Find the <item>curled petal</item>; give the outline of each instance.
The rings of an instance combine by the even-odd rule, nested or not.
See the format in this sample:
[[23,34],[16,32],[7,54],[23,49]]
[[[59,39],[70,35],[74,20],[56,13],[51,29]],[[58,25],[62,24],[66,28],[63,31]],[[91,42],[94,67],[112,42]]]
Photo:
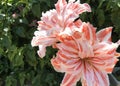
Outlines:
[[51,62],[55,70],[59,72],[67,72],[68,71],[69,72],[71,68],[72,70],[73,71],[72,67],[73,69],[73,67],[72,63],[70,66],[69,64],[69,68],[66,64],[68,63],[66,63],[68,59],[69,61],[70,59],[71,58],[67,57],[60,52],[59,53],[58,51],[57,56],[58,57],[51,59]]
[[46,47],[49,46],[53,45],[57,42],[57,38],[56,40],[55,36],[48,36],[49,34],[44,30],[40,30],[42,31],[35,31],[34,35],[35,33],[35,35],[32,40],[31,43],[32,46],[39,46],[39,50],[37,51],[38,55],[42,58],[45,56],[46,52]]
[[[103,55],[106,54],[113,55],[113,57],[115,53],[118,46],[118,44],[117,43],[113,43],[101,42],[102,43],[98,43],[93,46],[94,52],[97,58],[97,56],[100,57],[98,56],[103,57]],[[100,54],[104,54],[102,55],[98,55]]]
[[77,13],[81,14],[82,13],[88,11],[86,12],[91,12],[91,10],[90,6],[86,3],[85,3],[83,4],[82,4]]
[[64,72],[61,68],[60,64],[60,60],[59,62],[56,58],[52,58],[51,61],[51,63],[54,68],[57,72]]
[[39,44],[40,39],[39,41],[39,39],[43,37],[46,37],[47,36],[47,32],[45,31],[35,31],[34,34],[35,35],[32,40],[31,43],[32,46],[38,46]]
[[[96,58],[95,58],[92,60],[90,61],[94,63],[91,63],[95,65],[93,66],[96,66],[102,69],[103,71],[104,69],[107,73],[111,73],[117,61],[118,61],[116,57],[115,58],[116,50],[118,46],[116,43],[111,43],[113,44],[110,43],[102,42],[96,45],[94,45],[94,53]],[[93,61],[96,60],[98,61]]]
[[76,58],[68,57],[61,52],[60,51],[57,53],[57,57],[52,59],[51,58],[51,62],[53,66],[56,71],[60,72],[73,73],[73,71],[75,75],[76,74],[80,73],[81,70],[82,72],[82,67],[83,69],[82,64],[82,63],[79,58]]
[[35,35],[32,40],[31,43],[32,46],[37,46],[41,44],[46,44],[50,45],[51,42],[51,44],[56,41],[56,38],[53,36],[48,36],[50,35],[50,31],[47,32],[46,30],[42,30],[40,31],[35,31],[34,34]]
[[99,38],[100,43],[102,41],[110,41],[111,43],[111,39],[112,27],[107,27],[109,28],[106,28],[102,30],[101,29],[98,33],[97,31],[97,35],[96,33],[98,40]]
[[49,46],[55,43],[56,42],[57,42],[56,38],[54,37],[46,37],[36,36],[35,38],[34,36],[31,42],[31,45],[34,46],[38,46],[42,44],[42,45],[46,45]]
[[64,25],[67,26],[72,23],[75,19],[79,17],[79,14],[82,14],[84,12],[91,12],[91,9],[89,5],[85,3],[86,4],[82,4],[75,2],[76,3],[70,2],[72,3],[68,3],[65,7],[62,13],[60,14],[64,16],[63,17]]
[[69,74],[66,73],[63,80],[62,81],[61,85],[59,86],[76,86],[76,85],[80,78],[80,73],[79,75],[75,75]]
[[32,42],[31,40],[31,45],[34,46],[38,46],[39,44],[39,42],[37,41],[40,41],[35,38],[37,37],[33,37]]
[[46,50],[46,46],[42,45],[39,45],[39,50],[37,52],[39,56],[39,57],[43,58],[45,56]]

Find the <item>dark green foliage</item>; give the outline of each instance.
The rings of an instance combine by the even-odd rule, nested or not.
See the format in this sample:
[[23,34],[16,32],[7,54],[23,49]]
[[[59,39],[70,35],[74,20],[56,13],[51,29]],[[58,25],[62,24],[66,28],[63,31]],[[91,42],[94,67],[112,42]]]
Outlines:
[[[46,11],[54,8],[54,4],[58,1],[56,0],[0,0],[0,86],[59,86],[60,82],[61,82],[64,74],[60,74],[56,72],[55,71],[52,66],[50,62],[51,57],[58,51],[51,48],[52,47],[47,47],[46,57],[43,59],[39,58],[36,52],[37,52],[38,48],[32,48],[31,45],[31,40],[33,36],[33,34],[37,27],[37,23],[36,22],[40,19],[42,12],[46,12]],[[118,0],[81,0],[81,3],[85,2],[89,3],[92,9],[92,13],[84,13],[79,17],[84,21],[88,21],[94,25],[96,27],[98,27],[98,30],[109,26],[113,26],[114,27],[113,34],[112,33],[114,42],[120,38],[120,1]],[[80,82],[79,81],[78,86],[80,86]]]

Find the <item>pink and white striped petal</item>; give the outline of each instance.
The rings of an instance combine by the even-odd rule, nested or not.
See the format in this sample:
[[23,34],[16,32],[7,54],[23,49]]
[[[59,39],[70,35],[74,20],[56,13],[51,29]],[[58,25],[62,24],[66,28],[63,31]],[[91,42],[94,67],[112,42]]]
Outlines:
[[97,34],[96,34],[98,39],[100,42],[103,41],[110,41],[111,43],[111,39],[112,27],[108,27],[104,29],[97,32]]
[[66,73],[64,77],[60,86],[76,86],[76,85],[80,78],[80,73],[79,75],[69,74]]

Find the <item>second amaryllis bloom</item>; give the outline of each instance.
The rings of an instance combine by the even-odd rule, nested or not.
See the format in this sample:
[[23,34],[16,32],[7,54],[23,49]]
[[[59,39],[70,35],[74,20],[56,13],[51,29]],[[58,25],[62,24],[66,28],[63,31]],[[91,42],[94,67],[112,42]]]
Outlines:
[[108,73],[111,73],[117,61],[118,61],[116,57],[118,56],[118,53],[116,51],[119,45],[119,42],[114,43],[111,41],[111,37],[112,27],[109,27],[102,30],[96,33],[96,28],[94,28],[91,24],[87,23],[82,23],[81,27],[76,31],[74,31],[73,36],[72,34],[71,39],[67,40],[67,39],[63,41],[63,42],[56,45],[59,50],[56,57],[54,57],[51,61],[51,62],[53,66],[56,71],[65,73],[65,75],[61,84],[61,86],[76,86],[77,83],[80,79],[82,83],[82,86],[109,86],[110,84],[109,85]]
[[76,27],[76,23],[78,22],[81,23],[81,21],[72,22],[78,17],[79,17],[79,13],[80,14],[87,11],[87,12],[91,12],[90,6],[87,4],[86,3],[82,4],[81,4],[77,2],[74,1],[76,0],[69,0],[68,4],[66,1],[67,0],[58,0],[57,4],[55,4],[55,9],[48,11],[47,12],[42,14],[41,21],[38,21],[38,31],[35,31],[34,35],[35,35],[32,40],[31,44],[33,45],[31,46],[39,46],[38,54],[40,57],[44,57],[45,55],[47,45],[48,46],[54,45],[54,44],[60,40],[57,39],[57,35],[58,35],[62,32],[66,30],[66,28],[69,29],[73,29],[73,27]]

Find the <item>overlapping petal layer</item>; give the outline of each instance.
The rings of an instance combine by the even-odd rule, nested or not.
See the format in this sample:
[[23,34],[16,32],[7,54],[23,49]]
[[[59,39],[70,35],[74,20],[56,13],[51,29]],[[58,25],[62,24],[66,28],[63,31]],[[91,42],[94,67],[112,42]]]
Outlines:
[[[108,78],[107,73],[111,73],[113,68],[118,60],[117,61],[116,54],[116,50],[119,45],[119,42],[115,43],[114,43],[110,40],[111,38],[111,34],[112,28],[110,27],[104,29],[96,33],[96,30],[91,24],[87,23],[83,23],[80,28],[80,29],[73,33],[72,37],[71,35],[71,40],[64,40],[63,42],[56,45],[59,50],[56,57],[51,60],[51,62],[56,71],[61,72],[65,72],[65,77],[62,82],[61,86],[72,86],[76,85],[77,81],[81,79],[82,83],[83,86],[109,86],[109,82]],[[66,79],[66,73],[68,78],[69,77],[71,79]],[[70,85],[71,81],[73,83]],[[76,82],[74,81],[76,78]],[[71,80],[72,79],[74,80]]]
[[[31,46],[45,46],[43,47],[49,46],[53,44],[54,44],[60,40],[57,38],[60,33],[64,32],[69,29],[74,29],[74,28],[79,26],[81,22],[80,20],[78,21],[74,21],[78,16],[79,18],[79,14],[80,14],[87,11],[88,12],[92,11],[91,10],[89,5],[85,3],[86,4],[78,4],[80,3],[73,1],[69,1],[67,4],[66,0],[58,0],[58,1],[55,6],[56,9],[55,9],[48,11],[47,12],[42,14],[41,21],[38,21],[38,31],[35,31],[35,35],[32,40],[31,44],[33,45]],[[39,53],[44,53],[46,52],[45,48],[41,47],[39,47]],[[44,54],[43,55],[39,54],[41,56],[39,57],[44,57]]]

